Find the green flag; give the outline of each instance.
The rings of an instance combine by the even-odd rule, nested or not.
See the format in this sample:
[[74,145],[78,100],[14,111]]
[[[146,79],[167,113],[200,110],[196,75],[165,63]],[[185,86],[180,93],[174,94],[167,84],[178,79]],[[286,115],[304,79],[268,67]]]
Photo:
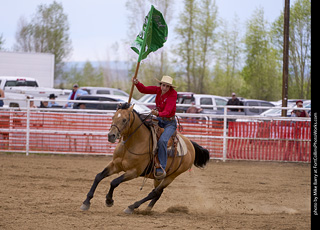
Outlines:
[[163,46],[164,42],[166,42],[168,34],[168,28],[166,23],[160,11],[156,10],[152,4],[151,9],[145,19],[142,30],[138,35],[131,47],[139,56],[138,61],[139,62],[147,57],[150,52],[154,52]]

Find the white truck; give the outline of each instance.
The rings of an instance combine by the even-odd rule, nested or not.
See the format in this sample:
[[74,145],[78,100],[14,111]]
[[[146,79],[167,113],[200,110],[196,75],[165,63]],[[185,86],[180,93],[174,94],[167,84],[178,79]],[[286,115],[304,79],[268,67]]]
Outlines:
[[[31,96],[37,98],[47,99],[50,94],[54,94],[60,98],[58,99],[66,99],[71,91],[72,90],[68,90],[56,89],[52,88],[40,87],[38,82],[36,79],[28,77],[4,76],[0,76],[0,88],[4,91],[5,95],[4,102],[5,107],[10,106],[10,103],[18,103],[19,107],[26,107],[26,100],[27,96]],[[39,105],[38,100],[34,105]]]
[[0,51],[0,76],[23,76],[35,78],[40,86],[43,87],[54,88],[54,55],[49,53],[42,53],[20,52],[12,52]]

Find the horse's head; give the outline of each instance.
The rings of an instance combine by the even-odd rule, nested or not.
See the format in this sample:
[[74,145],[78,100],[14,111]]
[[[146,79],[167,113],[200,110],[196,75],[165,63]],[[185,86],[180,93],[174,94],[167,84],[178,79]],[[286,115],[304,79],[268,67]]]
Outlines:
[[134,105],[130,106],[130,104],[126,103],[122,104],[119,104],[117,110],[112,119],[112,124],[110,130],[108,134],[108,141],[112,143],[115,143],[117,139],[121,138],[120,137],[128,132],[130,127],[130,123],[132,122],[134,114],[132,113]]

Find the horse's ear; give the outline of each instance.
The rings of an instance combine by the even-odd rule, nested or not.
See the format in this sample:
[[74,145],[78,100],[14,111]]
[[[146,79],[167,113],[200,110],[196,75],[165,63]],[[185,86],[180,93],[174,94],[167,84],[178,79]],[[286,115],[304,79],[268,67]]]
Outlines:
[[133,109],[135,104],[132,104],[129,109],[130,112],[134,110]]

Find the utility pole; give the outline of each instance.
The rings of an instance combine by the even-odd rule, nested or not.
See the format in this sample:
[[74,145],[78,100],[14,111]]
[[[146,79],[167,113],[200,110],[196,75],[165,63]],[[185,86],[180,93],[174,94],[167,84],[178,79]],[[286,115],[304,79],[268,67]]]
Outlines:
[[[282,107],[287,107],[288,93],[288,83],[289,63],[289,31],[290,11],[290,0],[285,0],[284,17],[284,24],[283,53],[283,74],[282,93]],[[282,117],[286,117],[287,115],[287,110],[282,110]]]

